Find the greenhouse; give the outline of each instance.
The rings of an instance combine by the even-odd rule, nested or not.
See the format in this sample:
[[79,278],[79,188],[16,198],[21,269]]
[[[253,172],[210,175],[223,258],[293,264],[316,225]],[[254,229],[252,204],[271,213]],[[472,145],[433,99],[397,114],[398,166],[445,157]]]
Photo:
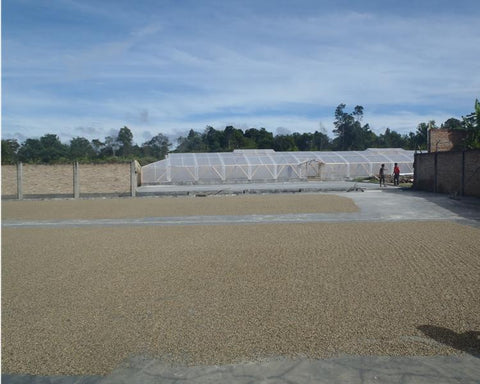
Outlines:
[[387,172],[392,172],[394,163],[398,163],[402,174],[413,174],[414,152],[396,148],[381,148],[362,151],[350,151],[286,152],[276,152],[272,149],[252,150],[236,150],[232,152],[212,153],[171,153],[163,160],[152,163],[142,167],[142,185],[177,184],[199,184],[265,182],[304,181],[310,179],[330,181],[335,180],[349,180],[377,175],[381,164],[385,164]]

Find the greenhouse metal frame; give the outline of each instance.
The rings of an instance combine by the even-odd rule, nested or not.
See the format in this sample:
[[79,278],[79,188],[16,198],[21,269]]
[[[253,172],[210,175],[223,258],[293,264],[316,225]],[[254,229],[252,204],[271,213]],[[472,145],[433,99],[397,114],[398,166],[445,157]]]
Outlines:
[[272,149],[254,150],[235,150],[231,152],[203,153],[171,153],[164,159],[142,167],[142,185],[177,184],[223,184],[233,183],[303,181],[311,179],[322,180],[349,180],[377,175],[381,164],[385,164],[388,172],[393,172],[393,163],[398,163],[402,174],[413,174],[414,151],[410,151],[394,148],[383,148],[381,149],[368,149],[364,151],[318,151],[276,152]]

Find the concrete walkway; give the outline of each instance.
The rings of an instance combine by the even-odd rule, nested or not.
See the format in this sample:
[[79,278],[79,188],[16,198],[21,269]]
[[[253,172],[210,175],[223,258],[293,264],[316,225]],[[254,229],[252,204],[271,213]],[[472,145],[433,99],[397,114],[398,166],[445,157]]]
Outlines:
[[204,194],[208,195],[217,194],[234,194],[257,193],[283,193],[306,192],[343,192],[355,187],[359,187],[370,190],[380,189],[378,184],[368,183],[357,183],[349,181],[307,181],[305,182],[289,182],[267,183],[252,183],[230,184],[194,185],[164,185],[142,186],[137,188],[137,196],[160,196],[171,195],[175,196],[184,195],[193,195]]
[[236,384],[261,383],[344,383],[352,384],[379,383],[480,383],[480,360],[471,356],[453,357],[354,357],[348,356],[334,359],[316,360],[299,359],[295,360],[280,359],[256,363],[249,363],[221,366],[193,367],[188,368],[182,367],[169,366],[157,360],[131,359],[129,368],[120,368],[100,382],[101,384],[154,383],[171,384],[180,382],[195,383],[232,383]]
[[2,220],[2,227],[21,227],[25,228],[44,227],[124,226],[181,225],[214,225],[237,224],[284,223],[321,222],[373,222],[444,220],[456,221],[475,226],[480,226],[480,199],[464,197],[458,200],[451,199],[447,196],[423,192],[415,192],[393,187],[389,189],[367,189],[363,192],[356,191],[348,192],[331,192],[337,195],[351,198],[359,208],[359,212],[349,213],[317,213],[262,215],[225,215],[158,217],[111,219],[73,220]]
[[164,384],[184,383],[205,384],[223,383],[240,384],[255,383],[274,384],[291,383],[319,383],[364,384],[368,383],[397,384],[429,384],[456,383],[469,384],[480,383],[480,358],[468,355],[459,356],[411,357],[381,357],[369,356],[365,357],[351,356],[320,360],[300,359],[273,359],[261,362],[225,365],[221,366],[196,366],[188,367],[169,364],[158,360],[141,357],[134,357],[106,377],[96,376],[53,376],[41,377],[16,375],[2,375],[2,383],[7,384],[29,383],[34,384]]

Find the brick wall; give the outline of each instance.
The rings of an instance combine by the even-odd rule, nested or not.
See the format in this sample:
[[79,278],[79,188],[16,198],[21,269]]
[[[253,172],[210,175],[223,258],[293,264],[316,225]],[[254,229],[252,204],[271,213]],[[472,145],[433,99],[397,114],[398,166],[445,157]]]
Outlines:
[[414,185],[416,189],[428,191],[433,192],[434,180],[434,171],[433,173],[434,165],[434,155],[425,154],[423,155],[415,155],[414,166]]
[[[73,164],[43,165],[23,164],[23,197],[62,196],[66,197],[73,196]],[[118,164],[79,164],[79,174],[80,196],[97,195],[128,195],[130,192],[130,163],[120,163]],[[2,177],[2,197],[7,198],[12,197],[16,197],[17,191],[17,182],[16,165],[1,165]]]
[[471,151],[465,152],[465,195],[471,196],[475,196],[480,197],[480,150]]
[[451,194],[456,193],[460,194],[462,189],[462,166],[463,156],[462,152],[445,152],[437,155],[437,192]]
[[421,154],[415,155],[415,164],[414,187],[415,189],[433,192],[461,195],[463,190],[464,195],[480,197],[480,150],[469,150],[471,151],[460,152],[456,151]]
[[439,152],[455,150],[462,150],[464,147],[464,141],[466,137],[466,132],[459,130],[437,129],[430,129],[428,132],[428,139],[427,146],[428,152]]

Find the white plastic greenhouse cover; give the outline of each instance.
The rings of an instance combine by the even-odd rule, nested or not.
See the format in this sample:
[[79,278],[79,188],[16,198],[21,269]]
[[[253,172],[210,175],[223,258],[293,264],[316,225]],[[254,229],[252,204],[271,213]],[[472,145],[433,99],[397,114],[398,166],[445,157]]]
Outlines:
[[142,185],[173,184],[202,184],[225,183],[289,181],[306,180],[310,178],[315,178],[321,180],[347,180],[359,177],[366,177],[378,174],[381,164],[385,164],[388,174],[393,172],[394,163],[398,163],[402,174],[413,174],[414,152],[396,148],[377,148],[363,151],[351,151],[329,152],[325,151],[311,152],[276,152],[272,149],[254,150],[236,150],[232,152],[210,153],[171,153],[163,160],[152,163],[142,167]]

